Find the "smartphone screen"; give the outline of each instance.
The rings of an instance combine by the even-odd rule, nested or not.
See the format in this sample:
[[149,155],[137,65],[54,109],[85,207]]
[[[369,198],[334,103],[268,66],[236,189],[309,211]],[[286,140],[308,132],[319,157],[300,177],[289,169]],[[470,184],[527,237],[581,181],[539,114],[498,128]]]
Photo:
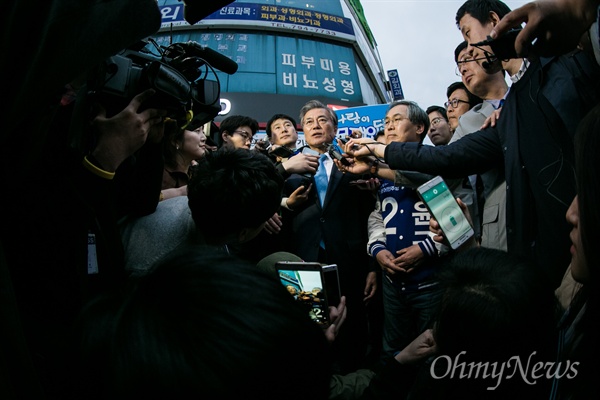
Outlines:
[[432,215],[438,222],[451,248],[455,249],[464,243],[473,236],[474,232],[470,224],[450,190],[442,178],[438,176],[427,182],[418,188],[418,192]]
[[305,308],[311,319],[320,325],[327,326],[329,323],[328,303],[325,295],[325,286],[320,263],[286,262],[278,262],[276,266],[281,282],[300,305]]

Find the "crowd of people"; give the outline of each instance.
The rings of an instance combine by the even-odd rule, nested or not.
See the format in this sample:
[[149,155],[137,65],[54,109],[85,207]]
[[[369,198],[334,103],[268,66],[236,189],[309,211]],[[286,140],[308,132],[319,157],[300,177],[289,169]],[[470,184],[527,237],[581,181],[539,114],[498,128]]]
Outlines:
[[[41,134],[22,139],[28,154],[20,158],[14,133],[26,128],[9,120],[1,140],[6,182],[10,176],[22,185],[3,197],[0,249],[1,317],[3,321],[1,389],[6,398],[114,399],[135,396],[221,399],[243,397],[354,400],[519,398],[560,400],[597,398],[599,372],[598,264],[590,233],[600,222],[600,2],[595,0],[535,1],[513,11],[501,0],[467,0],[458,8],[455,23],[465,39],[454,50],[458,80],[445,87],[446,104],[422,107],[409,99],[389,103],[382,130],[373,139],[355,131],[347,141],[338,137],[338,115],[317,99],[306,102],[297,117],[275,112],[266,124],[266,140],[256,141],[259,124],[252,116],[230,115],[217,124],[203,115],[182,120],[168,118],[169,110],[149,101],[158,94],[149,88],[115,109],[114,104],[92,104],[83,78],[93,63],[156,31],[159,17],[154,0],[133,0],[128,6],[107,2],[79,9],[81,27],[93,16],[110,10],[143,17],[116,36],[103,25],[88,31],[86,38],[101,38],[93,57],[62,52],[71,63],[51,61],[52,79],[32,79],[39,72],[40,57],[65,36],[53,25],[39,23],[40,53],[22,58],[23,82],[8,110],[18,117],[34,86],[40,92],[31,103],[41,108],[38,117],[26,123]],[[329,323],[318,326],[280,281],[274,263],[284,260],[336,265],[341,297],[339,304],[329,304]],[[450,247],[440,221],[431,216],[416,188],[440,174],[470,223],[475,235],[458,249]],[[474,44],[524,25],[514,45],[517,56],[510,59],[496,57],[491,47]],[[65,7],[47,9],[63,29]],[[108,23],[125,23],[112,11]],[[306,144],[298,148],[298,133],[303,132]]]

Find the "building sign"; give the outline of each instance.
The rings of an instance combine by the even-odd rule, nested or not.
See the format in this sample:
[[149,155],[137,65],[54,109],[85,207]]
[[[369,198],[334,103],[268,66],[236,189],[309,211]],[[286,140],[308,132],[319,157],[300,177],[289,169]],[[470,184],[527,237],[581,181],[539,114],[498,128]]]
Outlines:
[[381,104],[377,105],[361,106],[334,110],[338,117],[338,136],[344,137],[350,135],[353,130],[359,130],[363,133],[363,137],[370,138],[374,138],[378,131],[384,129],[383,123],[388,106],[387,104]]
[[268,93],[312,97],[326,97],[342,103],[364,103],[353,49],[347,45],[323,43],[314,40],[263,33],[240,33],[190,30],[175,32],[169,35],[163,34],[153,37],[160,46],[167,46],[171,43],[195,41],[228,57],[238,64],[238,71],[231,76],[218,71],[208,71],[207,79],[214,80],[217,75],[222,92]]
[[[273,28],[287,29],[304,32],[308,34],[317,34],[327,36],[334,36],[346,39],[354,39],[354,30],[350,19],[343,17],[316,11],[285,6],[269,5],[250,3],[235,3],[220,9],[198,22],[193,26],[201,26],[207,23],[213,25],[223,22],[235,20],[237,25],[267,26]],[[162,15],[161,29],[169,28],[173,26],[184,26],[189,25],[184,18],[184,5],[179,3],[159,7]]]
[[277,37],[277,93],[310,96],[318,95],[335,98],[344,101],[361,101],[362,97],[359,80],[353,53],[351,48],[295,38]]
[[387,72],[391,87],[393,95],[393,100],[403,100],[404,96],[400,81],[399,75],[397,70],[388,70]]

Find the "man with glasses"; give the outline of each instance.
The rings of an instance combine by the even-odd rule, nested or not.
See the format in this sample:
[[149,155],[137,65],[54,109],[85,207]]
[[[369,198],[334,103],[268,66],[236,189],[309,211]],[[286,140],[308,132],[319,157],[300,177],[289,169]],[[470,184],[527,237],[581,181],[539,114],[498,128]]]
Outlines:
[[[440,263],[435,243],[429,235],[428,229],[423,229],[423,224],[427,225],[430,215],[414,188],[395,185],[393,180],[382,179],[377,195],[377,203],[369,218],[369,240],[367,251],[377,261],[383,272],[382,280],[384,321],[383,334],[383,357],[391,357],[395,351],[402,349],[429,326],[432,311],[437,303],[439,291],[435,274]],[[430,118],[425,111],[413,101],[402,100],[390,103],[384,122],[386,143],[397,142],[407,142],[422,143],[428,131]]]
[[452,137],[453,133],[448,122],[446,109],[440,106],[433,105],[427,108],[426,112],[429,118],[430,124],[427,134],[429,138],[434,145],[444,145],[448,143]]
[[457,127],[460,116],[462,115],[476,105],[481,103],[483,100],[469,92],[462,81],[458,82],[455,82],[448,86],[447,91],[447,96],[448,100],[444,105],[446,108],[450,128],[453,132]]
[[[485,100],[481,103],[475,106],[461,117],[451,143],[456,141],[478,130],[493,113],[500,108],[508,91],[504,70],[490,72],[481,65],[487,60],[481,49],[474,47],[468,47],[467,42],[463,41],[457,47],[455,61],[465,87],[472,93]],[[506,185],[503,168],[494,167],[479,174],[482,187],[478,194],[480,195],[481,239],[481,246],[507,251],[506,220]]]
[[[292,210],[282,209],[282,218],[292,225],[292,252],[304,260],[329,264],[338,264],[341,294],[346,296],[348,313],[344,326],[333,344],[336,372],[344,374],[366,367],[369,336],[369,330],[367,312],[367,304],[373,297],[377,289],[377,275],[374,263],[365,251],[367,243],[367,219],[375,204],[375,198],[370,190],[361,190],[351,182],[369,177],[342,172],[334,166],[329,150],[336,136],[338,124],[337,114],[318,100],[311,100],[304,105],[300,112],[300,120],[307,145],[298,149],[299,153],[319,155],[319,166],[315,175],[310,181],[312,189],[308,194],[308,200]],[[289,196],[299,187],[307,184],[307,177],[294,173],[285,182],[284,195]]]
[[258,122],[254,119],[250,117],[237,115],[233,115],[226,118],[221,122],[219,128],[221,144],[221,147],[240,148],[250,149],[252,143],[253,137],[256,133],[258,129]]

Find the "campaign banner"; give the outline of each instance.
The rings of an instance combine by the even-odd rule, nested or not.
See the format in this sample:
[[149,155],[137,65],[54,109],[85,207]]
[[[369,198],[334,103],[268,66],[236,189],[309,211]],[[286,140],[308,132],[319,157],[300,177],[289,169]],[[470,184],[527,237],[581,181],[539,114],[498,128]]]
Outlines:
[[334,110],[338,117],[338,136],[342,137],[348,136],[355,130],[361,130],[363,138],[374,138],[377,132],[384,129],[384,121],[386,112],[388,108],[388,104],[379,104],[377,105],[372,105],[343,108],[339,108]]

